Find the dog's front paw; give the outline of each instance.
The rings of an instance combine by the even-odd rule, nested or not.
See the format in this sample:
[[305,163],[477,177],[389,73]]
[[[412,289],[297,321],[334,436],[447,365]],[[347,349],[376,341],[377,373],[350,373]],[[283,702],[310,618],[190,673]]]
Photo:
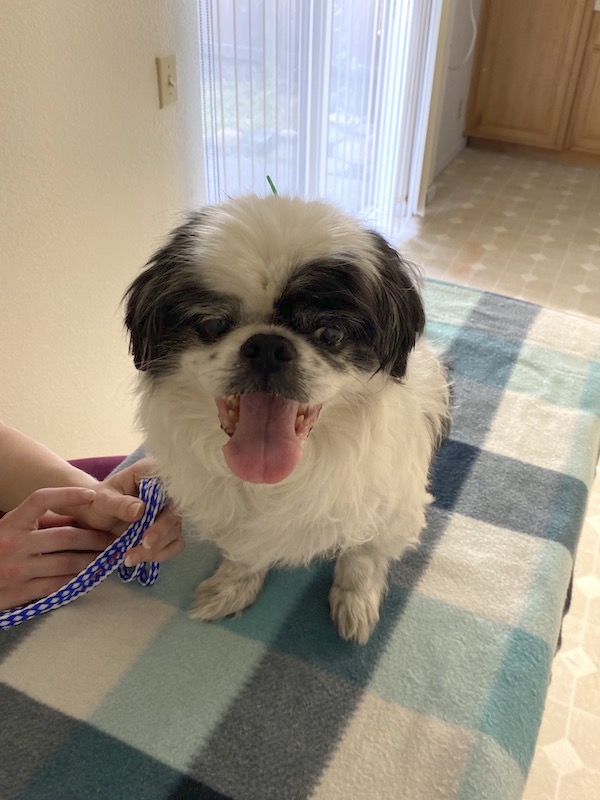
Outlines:
[[266,572],[249,573],[238,565],[231,562],[223,562],[215,574],[201,583],[196,590],[194,601],[188,612],[189,618],[208,621],[240,613],[255,601],[262,587]]
[[339,633],[342,638],[363,645],[367,643],[379,619],[379,597],[375,598],[350,589],[345,589],[333,584],[329,597],[331,616],[337,627]]

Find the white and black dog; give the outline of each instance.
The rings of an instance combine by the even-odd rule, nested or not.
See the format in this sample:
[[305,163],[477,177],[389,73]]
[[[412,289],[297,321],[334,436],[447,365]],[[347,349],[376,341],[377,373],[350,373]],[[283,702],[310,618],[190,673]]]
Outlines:
[[365,644],[376,625],[390,562],[418,542],[430,496],[427,489],[431,457],[448,421],[449,393],[444,366],[422,336],[425,312],[410,269],[383,238],[327,204],[280,196],[245,196],[191,214],[128,289],[126,316],[134,362],[140,373],[140,421],[170,497],[202,538],[216,542],[224,557],[216,573],[199,585],[190,616],[207,620],[238,613],[255,601],[271,565],[303,565],[319,554],[336,559],[329,607],[341,637]]

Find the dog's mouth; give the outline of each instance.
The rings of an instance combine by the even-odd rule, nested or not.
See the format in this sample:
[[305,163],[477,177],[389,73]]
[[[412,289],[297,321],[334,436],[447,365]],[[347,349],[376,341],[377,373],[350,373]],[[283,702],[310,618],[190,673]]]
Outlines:
[[273,484],[281,481],[293,472],[302,457],[302,441],[306,439],[317,420],[322,405],[302,405],[298,402],[276,395],[259,392],[252,392],[246,394],[215,397],[221,427],[230,437],[223,450],[228,466],[237,477],[249,482]]

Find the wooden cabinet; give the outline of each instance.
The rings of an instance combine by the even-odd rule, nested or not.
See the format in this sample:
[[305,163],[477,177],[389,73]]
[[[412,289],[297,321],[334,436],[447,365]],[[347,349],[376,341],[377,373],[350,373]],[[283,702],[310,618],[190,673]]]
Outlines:
[[568,149],[600,153],[600,13],[594,13],[594,0],[483,0],[477,51],[474,64],[467,118],[466,134],[472,137],[560,151]]
[[600,154],[600,13],[594,13],[593,25],[581,72],[574,103],[568,141],[568,147],[573,150]]

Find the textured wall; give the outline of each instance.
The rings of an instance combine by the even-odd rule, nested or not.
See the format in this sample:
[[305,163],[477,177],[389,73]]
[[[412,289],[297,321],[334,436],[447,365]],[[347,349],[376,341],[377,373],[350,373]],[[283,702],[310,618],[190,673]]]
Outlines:
[[[129,452],[140,439],[134,428],[134,376],[122,327],[120,301],[126,287],[183,209],[202,203],[202,153],[198,85],[197,3],[189,0],[0,0],[0,86],[2,102],[0,117],[0,418],[40,439],[66,457]],[[177,53],[180,101],[159,111],[154,58],[171,52]]]

